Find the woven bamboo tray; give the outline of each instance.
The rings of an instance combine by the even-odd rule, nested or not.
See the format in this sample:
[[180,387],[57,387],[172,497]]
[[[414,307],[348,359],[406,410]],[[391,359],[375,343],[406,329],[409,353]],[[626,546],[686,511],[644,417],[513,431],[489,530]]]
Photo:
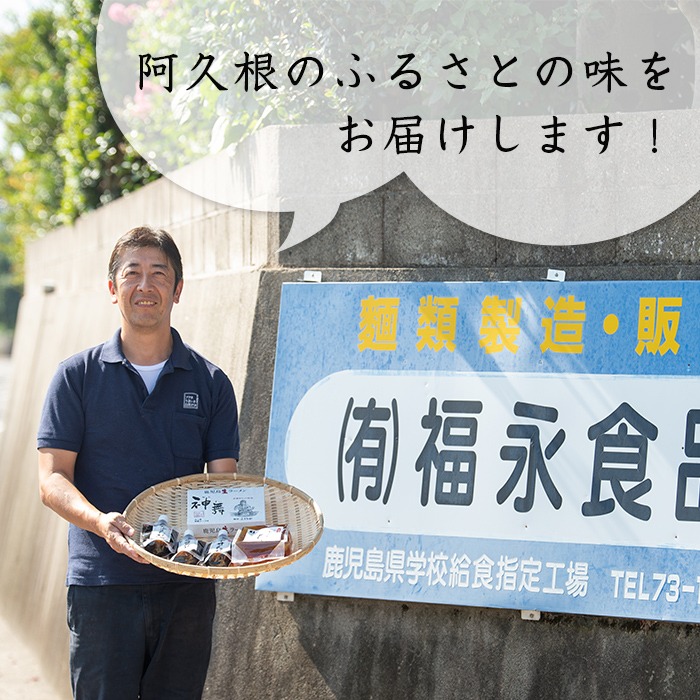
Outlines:
[[203,473],[178,478],[155,485],[144,491],[131,501],[124,512],[124,517],[139,535],[143,524],[154,522],[160,514],[166,514],[172,527],[183,533],[187,526],[187,493],[189,489],[207,488],[263,486],[267,523],[271,525],[286,525],[292,540],[292,552],[283,558],[251,564],[225,567],[211,567],[177,563],[149,553],[134,540],[129,540],[141,556],[154,565],[177,574],[205,578],[242,578],[278,569],[299,559],[311,551],[320,538],[323,530],[323,516],[316,503],[307,495],[293,486],[266,478],[239,474],[213,474]]

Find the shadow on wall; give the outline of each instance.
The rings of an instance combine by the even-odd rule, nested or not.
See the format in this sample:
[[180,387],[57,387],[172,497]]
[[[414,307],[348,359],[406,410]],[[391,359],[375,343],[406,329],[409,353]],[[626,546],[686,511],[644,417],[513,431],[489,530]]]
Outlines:
[[372,698],[381,687],[383,699],[419,698],[481,700],[540,700],[545,697],[572,700],[644,697],[665,698],[688,698],[697,696],[696,678],[692,672],[677,673],[673,669],[694,669],[700,648],[700,637],[693,625],[546,614],[538,622],[522,621],[518,611],[303,597],[290,606],[300,642],[336,698]]

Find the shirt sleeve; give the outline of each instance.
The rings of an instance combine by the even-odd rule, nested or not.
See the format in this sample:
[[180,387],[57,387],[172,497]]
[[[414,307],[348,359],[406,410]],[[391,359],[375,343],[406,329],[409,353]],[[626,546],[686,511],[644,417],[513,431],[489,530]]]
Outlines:
[[223,371],[219,370],[214,374],[215,382],[213,408],[209,424],[204,456],[206,463],[217,459],[230,458],[239,459],[240,446],[237,403],[233,387],[229,379]]
[[85,424],[80,387],[75,371],[71,371],[66,363],[61,363],[53,377],[48,389],[41,414],[37,438],[37,448],[55,448],[79,452],[83,441]]

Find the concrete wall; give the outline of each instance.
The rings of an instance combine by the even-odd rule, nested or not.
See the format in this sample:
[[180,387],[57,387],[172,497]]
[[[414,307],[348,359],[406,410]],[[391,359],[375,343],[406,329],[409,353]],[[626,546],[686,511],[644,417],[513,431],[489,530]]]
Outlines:
[[[98,343],[110,336],[119,325],[119,311],[110,303],[106,281],[107,262],[113,244],[121,233],[143,222],[164,226],[175,235],[187,266],[183,302],[175,308],[174,322],[186,338],[225,369],[236,387],[244,387],[260,270],[267,264],[269,228],[277,226],[277,217],[219,208],[163,180],[80,219],[73,227],[61,229],[27,247],[25,286],[13,348],[13,368],[3,440],[0,446],[0,531],[4,533],[3,557],[0,566],[0,612],[38,652],[48,678],[56,684],[58,697],[68,697],[65,604],[66,523],[39,503],[36,470],[36,428],[45,390],[58,362],[76,351]],[[30,548],[24,538],[34,532]]]
[[[242,471],[262,475],[265,459],[280,287],[283,282],[300,278],[302,269],[323,269],[324,280],[542,279],[548,267],[565,268],[569,279],[692,279],[700,272],[700,195],[657,224],[623,238],[589,246],[552,248],[515,244],[481,233],[449,217],[424,198],[404,176],[342,207],[336,218],[322,233],[288,251],[276,252],[291,222],[291,215],[252,214],[216,206],[161,180],[29,246],[26,285],[13,352],[14,372],[6,428],[0,451],[0,527],[6,544],[0,568],[0,610],[39,652],[60,697],[66,694],[65,567],[65,526],[38,501],[34,438],[44,390],[59,359],[109,336],[119,321],[106,293],[106,262],[115,238],[130,227],[147,221],[168,228],[179,242],[185,264],[185,289],[173,321],[187,340],[230,373],[241,404]],[[694,698],[700,673],[700,627],[690,625],[545,614],[540,622],[523,622],[516,611],[303,596],[290,603],[279,603],[271,593],[255,592],[252,581],[219,582],[219,603],[214,650],[205,700],[236,698],[563,698]],[[27,531],[38,533],[31,548],[18,545]]]

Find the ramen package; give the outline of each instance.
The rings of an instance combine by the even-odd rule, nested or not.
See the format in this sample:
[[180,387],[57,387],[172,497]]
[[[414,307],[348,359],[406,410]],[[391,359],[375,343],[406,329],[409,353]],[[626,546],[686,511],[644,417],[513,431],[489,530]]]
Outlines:
[[171,561],[184,564],[196,565],[200,563],[204,555],[205,544],[194,536],[191,530],[187,529],[182,538],[178,543],[176,552]]
[[232,554],[234,564],[248,564],[281,558],[290,554],[291,550],[291,538],[287,527],[283,525],[277,526],[249,527],[241,530],[236,538]]
[[206,566],[217,567],[225,567],[231,565],[231,558],[232,542],[227,530],[222,528],[219,532],[215,540],[211,542],[207,545],[204,553],[204,557],[201,563]]
[[175,553],[178,536],[178,532],[169,526],[167,515],[161,514],[155,523],[142,525],[141,539],[141,543],[145,550],[152,554],[162,557],[169,557]]

